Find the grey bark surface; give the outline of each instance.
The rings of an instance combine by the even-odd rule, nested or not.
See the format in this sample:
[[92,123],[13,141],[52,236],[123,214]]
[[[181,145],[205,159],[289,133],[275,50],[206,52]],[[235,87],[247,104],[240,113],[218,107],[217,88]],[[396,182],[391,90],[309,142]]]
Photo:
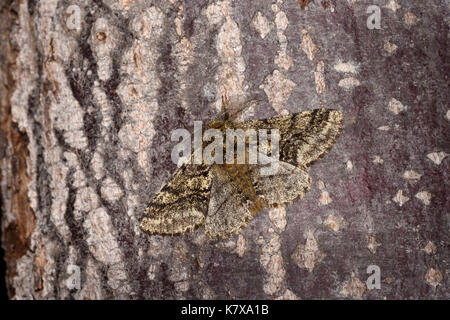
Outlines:
[[[363,0],[310,1],[304,10],[297,0],[259,1],[175,1],[107,1],[6,1],[2,2],[0,15],[1,65],[0,151],[2,244],[5,254],[8,296],[13,299],[405,299],[448,299],[448,252],[450,122],[448,80],[449,68],[448,51],[449,1]],[[234,100],[259,99],[258,106],[244,113],[240,119],[259,119],[324,107],[343,111],[344,129],[332,151],[308,170],[314,181],[310,192],[301,200],[284,208],[263,210],[240,234],[224,240],[210,240],[201,229],[181,236],[149,236],[138,227],[149,199],[169,180],[176,167],[170,159],[172,129],[192,128],[194,120],[211,120],[220,110],[221,97],[226,93]],[[381,29],[368,29],[369,5],[377,5],[381,10]],[[365,281],[373,274],[366,271],[370,265],[380,267],[380,289],[369,289]],[[71,28],[71,4],[81,9],[80,29]],[[71,286],[74,268],[80,270],[80,288]]]

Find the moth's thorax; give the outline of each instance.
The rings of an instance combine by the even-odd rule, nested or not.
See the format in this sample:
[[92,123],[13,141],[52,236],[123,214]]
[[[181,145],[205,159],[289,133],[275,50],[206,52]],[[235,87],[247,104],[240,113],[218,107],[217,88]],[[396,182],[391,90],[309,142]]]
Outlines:
[[223,131],[226,129],[233,128],[234,128],[234,126],[233,121],[227,120],[225,121],[215,121],[210,124],[207,128],[208,129],[217,129]]

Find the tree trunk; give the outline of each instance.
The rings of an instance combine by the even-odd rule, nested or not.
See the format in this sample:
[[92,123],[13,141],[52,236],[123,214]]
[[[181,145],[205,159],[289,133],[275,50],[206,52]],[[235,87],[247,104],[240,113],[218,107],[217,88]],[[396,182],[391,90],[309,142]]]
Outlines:
[[[2,4],[0,16],[1,49],[0,170],[1,175],[2,233],[8,297],[12,299],[284,299],[339,298],[364,299],[448,298],[448,190],[449,170],[448,51],[448,1],[355,1],[311,1],[153,0],[56,1],[8,0]],[[241,119],[266,118],[323,107],[342,110],[344,119],[343,132],[331,152],[308,169],[314,184],[303,199],[283,208],[265,209],[239,234],[224,240],[210,240],[201,229],[178,236],[149,235],[140,229],[139,222],[150,199],[168,182],[177,167],[171,162],[171,131],[180,128],[192,128],[194,120],[211,120],[220,112],[221,100],[226,93],[233,100],[259,99],[256,107],[245,111]]]

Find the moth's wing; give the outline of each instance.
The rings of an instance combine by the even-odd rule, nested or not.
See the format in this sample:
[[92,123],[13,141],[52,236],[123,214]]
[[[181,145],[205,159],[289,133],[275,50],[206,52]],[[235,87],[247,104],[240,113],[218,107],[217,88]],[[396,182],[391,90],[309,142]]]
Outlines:
[[251,168],[250,173],[253,185],[256,195],[270,207],[275,207],[287,205],[304,197],[305,193],[310,190],[311,182],[311,177],[305,170],[294,166],[285,162],[279,161],[278,171],[272,175],[261,175],[261,165],[256,165],[248,166]]
[[151,201],[148,207],[145,211],[145,215],[140,224],[142,229],[152,234],[167,234],[171,235],[193,230],[204,222],[208,207],[208,203],[211,185],[211,166],[203,165],[183,165],[177,171],[173,178],[169,182]]
[[224,238],[238,232],[248,224],[248,223],[261,208],[255,209],[257,207],[255,203],[258,200],[247,195],[241,189],[238,182],[228,175],[219,165],[212,166],[212,177],[210,198],[207,216],[205,220],[205,233],[214,238],[219,237]]
[[342,125],[342,115],[341,111],[329,109],[316,109],[311,111],[307,111],[296,114],[261,120],[253,120],[234,124],[235,128],[250,129],[278,129],[280,134],[279,151],[280,149],[280,160],[302,168],[308,167],[315,161],[319,159],[327,153],[334,144],[341,131]]

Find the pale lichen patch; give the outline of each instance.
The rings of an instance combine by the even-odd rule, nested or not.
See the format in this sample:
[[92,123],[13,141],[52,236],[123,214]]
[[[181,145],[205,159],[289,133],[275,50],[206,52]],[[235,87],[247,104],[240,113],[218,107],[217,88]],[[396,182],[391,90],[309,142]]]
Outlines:
[[357,275],[352,274],[352,278],[347,282],[346,282],[341,291],[341,294],[352,299],[358,299],[358,300],[362,299],[367,290],[366,286],[360,279],[355,276]]
[[360,81],[357,79],[353,77],[346,77],[348,78],[341,79],[338,84],[338,86],[348,90],[360,85]]
[[386,125],[382,126],[381,126],[377,128],[378,130],[383,131],[389,131],[390,129],[390,127]]
[[407,110],[407,106],[404,106],[401,102],[394,98],[393,98],[389,101],[388,108],[389,110],[396,115],[398,115],[400,112],[405,111]]
[[427,157],[437,165],[440,165],[443,159],[445,159],[448,155],[448,154],[442,151],[440,152],[435,152],[427,154]]
[[332,200],[328,192],[329,191],[324,190],[321,194],[319,199],[319,203],[322,205],[327,205],[331,203],[332,201]]
[[376,155],[374,158],[374,160],[372,162],[376,164],[380,164],[384,163],[384,161],[380,156]]
[[366,246],[369,251],[373,254],[375,254],[377,249],[381,244],[377,242],[374,236],[370,236],[369,239],[367,246]]
[[284,231],[287,224],[286,217],[286,211],[284,207],[279,207],[281,208],[273,208],[269,209],[269,217],[271,221],[279,230]]
[[294,293],[291,290],[287,289],[282,295],[276,298],[276,300],[300,300],[300,298]]
[[418,23],[420,19],[415,15],[411,12],[407,11],[409,12],[406,12],[403,18],[403,20],[407,25],[412,26],[417,24]]
[[236,247],[235,251],[238,255],[239,257],[243,257],[244,254],[247,248],[245,239],[240,233],[239,235],[236,242]]
[[316,92],[319,94],[323,94],[325,91],[326,86],[325,82],[325,78],[324,74],[325,66],[323,61],[319,61],[316,66],[316,70],[314,71],[314,75],[316,88]]
[[432,255],[436,254],[437,250],[437,248],[435,244],[433,242],[429,241],[425,247],[423,249],[426,253]]
[[335,66],[334,64],[334,69],[339,72],[348,73],[357,73],[357,67],[355,63],[353,62],[338,62]]
[[118,200],[122,195],[123,193],[120,187],[109,177],[103,182],[101,189],[101,193],[103,197],[107,200],[111,202]]
[[307,235],[306,244],[298,244],[295,251],[292,253],[291,257],[296,264],[301,268],[307,269],[311,273],[318,262],[319,263],[326,255],[318,249],[319,247],[312,230],[308,230]]
[[98,208],[88,214],[86,217],[83,226],[88,234],[86,241],[89,249],[96,259],[110,265],[116,264],[122,262],[121,252],[116,239],[113,234],[115,233],[109,216],[104,208]]
[[405,196],[403,196],[403,190],[398,190],[397,194],[396,194],[392,200],[397,203],[400,207],[408,201],[409,201],[409,198]]
[[404,179],[411,180],[409,181],[415,182],[419,181],[422,175],[413,170],[408,170],[404,172],[402,176]]
[[398,4],[399,3],[395,0],[390,0],[384,7],[391,10],[395,13],[397,10],[402,8],[402,6]]
[[297,85],[278,70],[274,70],[272,74],[267,76],[265,80],[263,85],[260,86],[265,92],[268,97],[269,101],[277,112],[281,112],[288,100],[294,87]]
[[273,25],[262,13],[258,11],[253,18],[251,22],[252,27],[257,31],[258,31],[262,39],[264,39],[265,38],[267,34],[269,34],[273,27]]
[[284,277],[286,272],[283,266],[283,260],[282,255],[280,250],[281,246],[279,235],[270,228],[269,232],[271,239],[267,242],[263,241],[260,258],[260,262],[267,274],[264,282],[263,289],[266,294],[272,296],[276,294],[281,290]]
[[343,217],[337,216],[331,214],[325,219],[326,220],[322,223],[327,226],[334,231],[337,232],[347,226],[347,223]]
[[351,160],[348,160],[346,163],[346,169],[349,173],[350,172],[353,170],[353,164]]
[[303,36],[302,37],[301,47],[305,54],[307,55],[308,59],[312,61],[319,50],[315,44],[313,42],[311,37],[308,33],[308,31],[304,29],[302,32]]
[[383,46],[383,48],[387,53],[391,55],[397,50],[398,46],[396,44],[392,43],[388,40],[386,40]]
[[431,267],[427,273],[426,272],[425,278],[426,282],[431,286],[434,288],[435,288],[440,284],[443,279],[443,275],[442,274],[439,270],[432,268]]
[[426,191],[420,191],[414,196],[418,199],[425,205],[430,205],[431,201],[431,193],[430,193]]

